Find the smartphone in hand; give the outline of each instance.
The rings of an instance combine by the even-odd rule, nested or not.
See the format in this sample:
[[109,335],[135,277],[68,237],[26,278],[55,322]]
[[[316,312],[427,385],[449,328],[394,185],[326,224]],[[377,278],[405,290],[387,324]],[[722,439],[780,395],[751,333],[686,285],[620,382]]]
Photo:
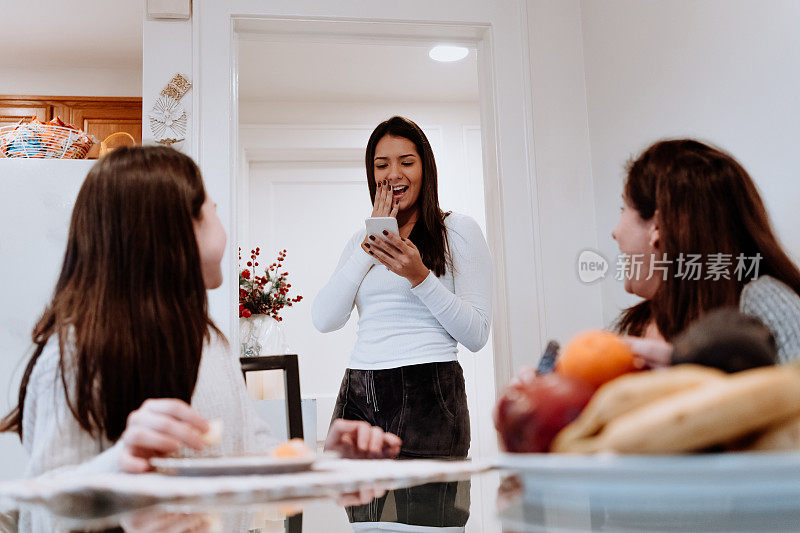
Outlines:
[[399,236],[399,230],[397,220],[395,217],[370,217],[365,220],[367,235],[382,236],[384,230]]
[[[373,235],[377,237],[382,237],[384,230],[399,236],[399,229],[397,219],[393,217],[368,217],[365,221],[367,236]],[[377,265],[381,264],[377,258],[373,257],[373,263]]]

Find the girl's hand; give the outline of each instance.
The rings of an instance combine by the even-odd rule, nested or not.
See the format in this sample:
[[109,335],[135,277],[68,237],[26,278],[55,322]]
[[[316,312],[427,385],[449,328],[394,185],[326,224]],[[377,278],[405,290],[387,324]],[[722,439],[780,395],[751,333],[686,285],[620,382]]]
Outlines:
[[140,408],[129,415],[126,427],[121,437],[123,451],[120,460],[120,466],[123,471],[129,473],[142,473],[152,470],[149,460],[154,457],[162,457],[174,453],[184,446],[197,450],[203,450],[202,435],[209,430],[208,422],[198,414],[186,403],[177,399],[147,399]]
[[669,343],[663,340],[635,337],[622,337],[622,339],[634,353],[635,358],[634,362],[638,368],[659,368],[671,366],[672,362],[673,346]]
[[395,201],[393,197],[392,187],[387,180],[382,180],[377,183],[375,196],[373,204],[373,211],[371,217],[396,217],[399,207],[399,200]]
[[391,271],[409,280],[413,288],[423,282],[431,271],[424,265],[418,249],[410,240],[402,238],[385,230],[382,236],[368,235],[364,245],[368,253],[375,257]]
[[[396,217],[399,207],[399,201],[394,201],[393,196],[392,189],[387,180],[382,180],[377,183],[376,190],[371,217]],[[365,245],[369,242],[367,236],[362,243],[362,248],[365,252],[369,252],[369,247]]]
[[365,458],[369,459],[394,458],[399,454],[402,440],[394,434],[385,432],[379,427],[370,426],[367,422],[354,420],[336,419],[330,428],[324,450],[339,452],[345,458]]
[[359,506],[368,504],[374,500],[383,497],[387,491],[384,487],[379,485],[380,486],[366,487],[362,488],[355,492],[345,493],[339,495],[336,500],[336,504],[339,506],[346,507]]
[[219,521],[219,517],[209,514],[191,514],[168,512],[155,509],[139,511],[122,519],[120,525],[125,533],[211,533],[219,530],[215,526]]

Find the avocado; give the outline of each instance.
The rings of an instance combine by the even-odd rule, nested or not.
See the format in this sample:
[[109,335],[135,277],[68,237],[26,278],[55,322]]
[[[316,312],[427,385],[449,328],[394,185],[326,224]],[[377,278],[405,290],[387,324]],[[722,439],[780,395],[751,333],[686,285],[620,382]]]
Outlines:
[[692,363],[716,368],[731,373],[753,368],[777,364],[778,359],[776,343],[773,334],[759,319],[740,313],[736,308],[725,308],[714,309],[702,316],[676,337],[674,343],[673,364]]

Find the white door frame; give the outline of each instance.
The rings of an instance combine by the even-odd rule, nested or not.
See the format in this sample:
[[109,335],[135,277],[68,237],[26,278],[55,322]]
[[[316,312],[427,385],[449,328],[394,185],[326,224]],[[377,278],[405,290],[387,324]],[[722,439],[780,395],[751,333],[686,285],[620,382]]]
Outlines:
[[540,226],[533,160],[531,102],[525,3],[518,1],[498,3],[475,0],[407,0],[403,3],[342,1],[328,4],[312,0],[278,0],[268,3],[258,0],[194,2],[193,49],[196,96],[193,110],[199,133],[194,138],[194,149],[210,194],[217,201],[220,215],[230,230],[229,253],[223,267],[225,282],[220,290],[210,295],[210,311],[221,328],[235,339],[237,280],[235,221],[238,153],[238,127],[236,22],[256,19],[271,22],[289,32],[302,23],[302,33],[324,38],[363,39],[429,42],[447,33],[447,42],[465,42],[478,48],[487,238],[494,257],[494,342],[496,391],[500,391],[520,362],[531,360],[531,350],[541,346],[545,322],[541,273]]

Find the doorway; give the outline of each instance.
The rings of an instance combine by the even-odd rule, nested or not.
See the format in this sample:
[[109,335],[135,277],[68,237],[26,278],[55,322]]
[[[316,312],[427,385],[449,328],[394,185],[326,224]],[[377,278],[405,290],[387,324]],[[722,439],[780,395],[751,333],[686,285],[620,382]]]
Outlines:
[[[330,34],[317,27],[310,33],[306,22],[244,20],[237,22],[236,45],[238,152],[235,181],[237,240],[243,251],[260,246],[266,265],[277,250],[288,250],[283,270],[289,272],[292,285],[306,300],[285,312],[283,326],[292,352],[299,353],[302,396],[316,400],[317,439],[324,440],[341,378],[355,342],[357,316],[353,315],[344,329],[323,335],[315,330],[311,321],[311,301],[331,276],[346,242],[371,213],[363,159],[368,136],[378,123],[394,115],[406,116],[421,126],[431,142],[439,173],[439,192],[441,208],[472,216],[486,233],[477,45],[467,42],[468,56],[457,63],[437,63],[427,55],[436,40],[419,36],[409,38]],[[465,374],[473,437],[470,455],[477,458],[495,455],[497,450],[490,414],[495,395],[495,361],[492,338],[476,355],[461,347],[458,355]],[[287,31],[286,25],[296,25],[296,31]]]

